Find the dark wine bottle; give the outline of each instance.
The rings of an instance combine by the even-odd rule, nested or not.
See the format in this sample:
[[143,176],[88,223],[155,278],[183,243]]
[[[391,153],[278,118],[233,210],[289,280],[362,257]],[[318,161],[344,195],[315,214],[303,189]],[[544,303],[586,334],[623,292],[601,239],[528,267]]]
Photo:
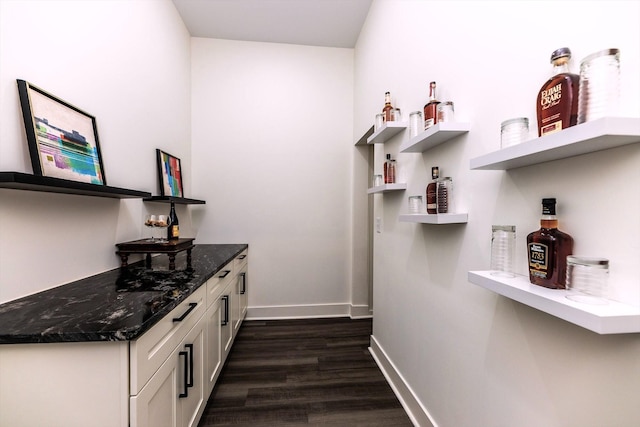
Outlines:
[[169,226],[167,230],[167,236],[168,240],[175,240],[179,239],[179,221],[175,211],[175,207],[174,202],[171,202],[171,205],[169,217]]

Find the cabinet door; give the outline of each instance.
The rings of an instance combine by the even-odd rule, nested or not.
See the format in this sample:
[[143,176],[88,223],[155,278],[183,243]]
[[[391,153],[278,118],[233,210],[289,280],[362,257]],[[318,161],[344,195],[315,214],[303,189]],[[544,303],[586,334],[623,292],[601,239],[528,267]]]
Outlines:
[[243,270],[240,272],[238,277],[239,281],[239,299],[240,323],[246,316],[248,304],[248,282],[247,267],[245,266]]
[[234,338],[237,333],[241,320],[240,316],[241,290],[243,277],[241,275],[237,275],[234,281],[232,290],[233,296],[233,304],[231,310],[231,316],[232,320],[233,332]]
[[184,427],[196,427],[203,412],[206,402],[206,393],[207,386],[205,380],[204,368],[205,358],[205,337],[206,323],[203,317],[188,334],[178,348],[180,357],[178,371],[180,376],[178,390],[178,400],[180,417],[179,426]]
[[179,427],[178,401],[177,396],[181,391],[178,390],[180,385],[179,364],[179,349],[176,349],[152,377],[137,395],[130,398],[130,427]]
[[222,365],[221,340],[221,307],[222,303],[219,297],[208,310],[205,316],[206,322],[206,369],[205,380],[207,384],[207,394],[210,394],[213,389]]
[[231,315],[233,303],[235,302],[234,287],[232,283],[231,285],[227,287],[220,298],[221,326],[220,336],[222,345],[222,361],[224,362],[230,350],[233,340],[233,328]]

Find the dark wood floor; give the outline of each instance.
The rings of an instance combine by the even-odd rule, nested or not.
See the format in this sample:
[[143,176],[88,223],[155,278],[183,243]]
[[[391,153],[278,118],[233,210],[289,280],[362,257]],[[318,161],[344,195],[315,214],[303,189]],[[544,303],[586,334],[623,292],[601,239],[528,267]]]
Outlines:
[[304,426],[313,425],[354,426],[412,426],[411,422],[368,351],[371,323],[370,319],[358,320],[336,318],[330,319],[252,321],[244,322],[198,426]]

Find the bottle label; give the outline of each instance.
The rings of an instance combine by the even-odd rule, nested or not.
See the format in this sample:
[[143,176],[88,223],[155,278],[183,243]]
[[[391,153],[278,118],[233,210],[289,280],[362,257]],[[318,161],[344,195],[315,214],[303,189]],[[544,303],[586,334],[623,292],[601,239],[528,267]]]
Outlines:
[[539,243],[531,243],[528,245],[529,267],[531,276],[545,279],[548,278],[548,271],[549,249],[547,245]]
[[426,130],[434,125],[434,118],[429,118],[425,119],[425,130]]
[[540,105],[543,110],[547,109],[556,105],[561,102],[562,94],[562,83],[558,83],[552,87],[542,90],[540,98]]
[[558,120],[558,121],[543,126],[540,131],[541,135],[542,136],[550,134],[561,131],[563,128],[562,124],[562,120]]
[[179,225],[172,225],[171,228],[171,233],[172,239],[176,239],[179,238]]

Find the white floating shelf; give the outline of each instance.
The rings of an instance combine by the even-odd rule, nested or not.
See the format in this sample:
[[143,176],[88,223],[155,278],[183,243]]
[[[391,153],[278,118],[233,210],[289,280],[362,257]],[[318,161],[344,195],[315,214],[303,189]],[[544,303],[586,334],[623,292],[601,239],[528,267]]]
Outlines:
[[407,141],[402,143],[399,152],[409,152],[418,153],[423,152],[429,149],[468,132],[470,128],[470,123],[442,122],[431,127],[427,130],[419,134]]
[[390,139],[401,131],[407,128],[407,122],[385,122],[381,128],[376,131],[370,136],[367,139],[367,144],[382,143]]
[[386,184],[379,186],[373,187],[368,189],[368,194],[380,193],[392,191],[397,191],[404,190],[408,187],[406,183],[394,183],[392,184]]
[[403,214],[399,215],[399,221],[404,222],[408,222],[430,224],[444,224],[467,223],[468,219],[468,213],[429,214],[424,214]]
[[568,128],[556,133],[531,140],[471,159],[470,164],[470,169],[493,170],[507,170],[594,152],[640,142],[640,118],[606,117]]
[[603,305],[597,305],[577,302],[567,299],[568,291],[555,289],[550,289],[529,283],[529,278],[518,274],[513,278],[507,278],[492,276],[489,271],[468,271],[468,278],[470,282],[509,298],[600,334],[640,333],[640,307],[633,306],[609,300]]

